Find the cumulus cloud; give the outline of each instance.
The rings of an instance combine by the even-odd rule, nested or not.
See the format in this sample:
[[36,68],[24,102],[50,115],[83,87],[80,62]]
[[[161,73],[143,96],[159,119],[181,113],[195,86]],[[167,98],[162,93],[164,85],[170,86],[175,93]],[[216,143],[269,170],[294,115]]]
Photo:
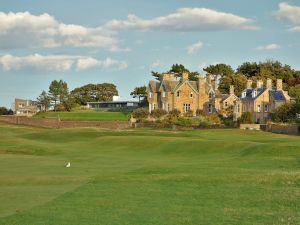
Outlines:
[[150,63],[150,67],[151,69],[156,68],[160,66],[161,66],[161,64],[160,60],[158,60],[154,61],[151,65]]
[[115,69],[119,70],[127,68],[127,63],[123,61],[120,61],[109,58],[102,60],[97,59],[90,57],[82,56],[60,55],[48,55],[44,56],[42,55],[36,54],[25,56],[15,56],[8,54],[6,55],[0,56],[0,68],[5,71],[22,71],[26,70],[31,71],[59,72],[64,72],[69,71],[73,68],[78,71],[84,70],[88,69],[92,67],[97,67],[101,69]]
[[171,14],[164,16],[154,18],[148,20],[140,18],[132,14],[128,15],[127,20],[111,20],[104,25],[104,29],[115,30],[127,29],[150,30],[175,31],[208,31],[212,30],[235,29],[255,29],[259,28],[255,25],[253,20],[229,13],[221,12],[210,9],[204,8],[180,8],[175,12]]
[[36,16],[28,12],[8,13],[0,12],[0,48],[5,49],[15,48],[42,47],[49,48],[65,46],[78,47],[95,47],[111,49],[116,48],[118,40],[110,34],[106,32],[100,27],[93,28],[74,24],[66,24],[58,22],[54,17],[46,13]]
[[273,43],[271,44],[270,44],[262,46],[259,46],[255,49],[258,50],[272,50],[279,49],[282,47],[280,45]]
[[187,47],[187,53],[189,54],[193,54],[197,52],[203,47],[203,43],[200,41]]
[[275,14],[278,19],[282,20],[286,20],[292,23],[293,27],[289,29],[289,31],[294,32],[300,32],[300,7],[291,5],[285,2],[283,2],[279,4],[279,8],[277,12]]

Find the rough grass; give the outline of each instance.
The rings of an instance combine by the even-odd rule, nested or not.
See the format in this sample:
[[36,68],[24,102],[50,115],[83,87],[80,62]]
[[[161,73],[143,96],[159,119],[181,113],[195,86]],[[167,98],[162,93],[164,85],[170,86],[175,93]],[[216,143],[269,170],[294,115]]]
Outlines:
[[[35,225],[96,224],[112,225],[127,224],[142,225],[213,224],[300,224],[300,136],[289,136],[253,131],[229,130],[214,130],[179,132],[152,130],[138,130],[116,131],[93,129],[43,129],[1,124],[0,132],[0,224],[14,225],[25,224]],[[65,168],[64,164],[71,160],[71,168]]]
[[129,115],[129,113],[125,112],[110,112],[98,111],[88,110],[84,110],[82,111],[62,112],[43,112],[39,113],[34,116],[36,118],[58,118],[58,116],[61,120],[82,121],[128,121]]

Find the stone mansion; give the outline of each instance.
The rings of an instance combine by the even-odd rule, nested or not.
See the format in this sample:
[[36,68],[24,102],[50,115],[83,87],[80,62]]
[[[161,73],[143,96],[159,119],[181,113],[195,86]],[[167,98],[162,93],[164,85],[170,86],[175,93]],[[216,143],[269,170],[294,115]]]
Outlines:
[[150,81],[147,90],[147,97],[149,104],[149,112],[155,109],[162,109],[166,111],[170,111],[174,109],[178,110],[183,114],[189,111],[196,115],[197,110],[205,114],[217,113],[226,117],[231,114],[236,121],[241,116],[243,112],[250,112],[253,114],[255,122],[262,123],[267,121],[270,111],[285,103],[290,102],[290,98],[287,92],[283,91],[282,86],[282,80],[276,80],[276,87],[273,88],[271,79],[268,79],[265,87],[262,81],[257,81],[257,85],[254,89],[252,86],[252,81],[248,79],[247,87],[242,93],[241,97],[237,97],[234,93],[234,87],[230,85],[230,90],[228,94],[221,94],[218,89],[218,85],[213,75],[207,74],[206,77],[199,77],[197,81],[190,81],[188,78],[188,73],[183,73],[180,79],[176,79],[174,73],[166,73],[158,80],[154,80]]

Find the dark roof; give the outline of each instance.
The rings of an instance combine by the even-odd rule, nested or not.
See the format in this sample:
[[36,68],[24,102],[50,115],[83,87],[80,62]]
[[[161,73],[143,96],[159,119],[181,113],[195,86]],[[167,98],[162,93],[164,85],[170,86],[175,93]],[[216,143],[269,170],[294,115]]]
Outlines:
[[285,99],[284,95],[282,90],[270,90],[270,94],[273,98],[275,101],[284,101]]
[[[246,89],[241,93],[246,92],[246,96],[244,98],[242,95],[240,99],[248,99],[253,100],[257,98],[259,96],[267,89],[265,88],[255,88],[251,89]],[[252,93],[255,91],[257,91],[257,93],[255,97],[253,99]]]
[[174,91],[174,90],[179,83],[179,81],[165,80],[166,81],[162,81],[164,82],[162,83],[165,88],[165,91],[170,92]]

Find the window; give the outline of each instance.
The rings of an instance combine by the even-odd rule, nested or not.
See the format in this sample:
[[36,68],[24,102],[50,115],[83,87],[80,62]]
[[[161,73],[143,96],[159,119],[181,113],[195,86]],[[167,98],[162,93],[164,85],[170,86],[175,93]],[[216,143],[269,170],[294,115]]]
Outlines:
[[252,93],[252,97],[255,98],[257,95],[257,90],[254,90]]
[[162,109],[165,110],[165,103],[162,103]]
[[184,104],[184,112],[187,112],[191,110],[191,105],[189,104]]
[[177,97],[180,97],[180,93],[181,92],[177,91]]
[[243,105],[243,112],[246,112],[246,107],[247,106]]
[[157,109],[156,108],[156,104],[154,102],[153,104],[153,110]]
[[190,92],[190,98],[193,98],[193,92]]
[[213,106],[214,105],[210,104],[208,106],[208,111],[209,113],[213,113]]
[[269,112],[269,105],[267,104],[264,105],[264,110],[265,112]]
[[239,114],[240,110],[240,105],[238,103],[237,107],[237,111]]
[[214,97],[214,93],[212,92],[209,93],[209,98],[213,98]]
[[242,92],[242,98],[245,98],[246,96],[246,92],[244,92],[246,91]]
[[228,106],[228,102],[226,100],[225,105],[226,108]]
[[257,105],[257,112],[261,112],[261,105]]
[[149,94],[149,98],[152,98],[153,95],[151,91]]
[[166,97],[166,93],[164,92],[162,92],[162,97]]
[[168,113],[170,110],[170,106],[171,105],[167,104],[167,109]]

